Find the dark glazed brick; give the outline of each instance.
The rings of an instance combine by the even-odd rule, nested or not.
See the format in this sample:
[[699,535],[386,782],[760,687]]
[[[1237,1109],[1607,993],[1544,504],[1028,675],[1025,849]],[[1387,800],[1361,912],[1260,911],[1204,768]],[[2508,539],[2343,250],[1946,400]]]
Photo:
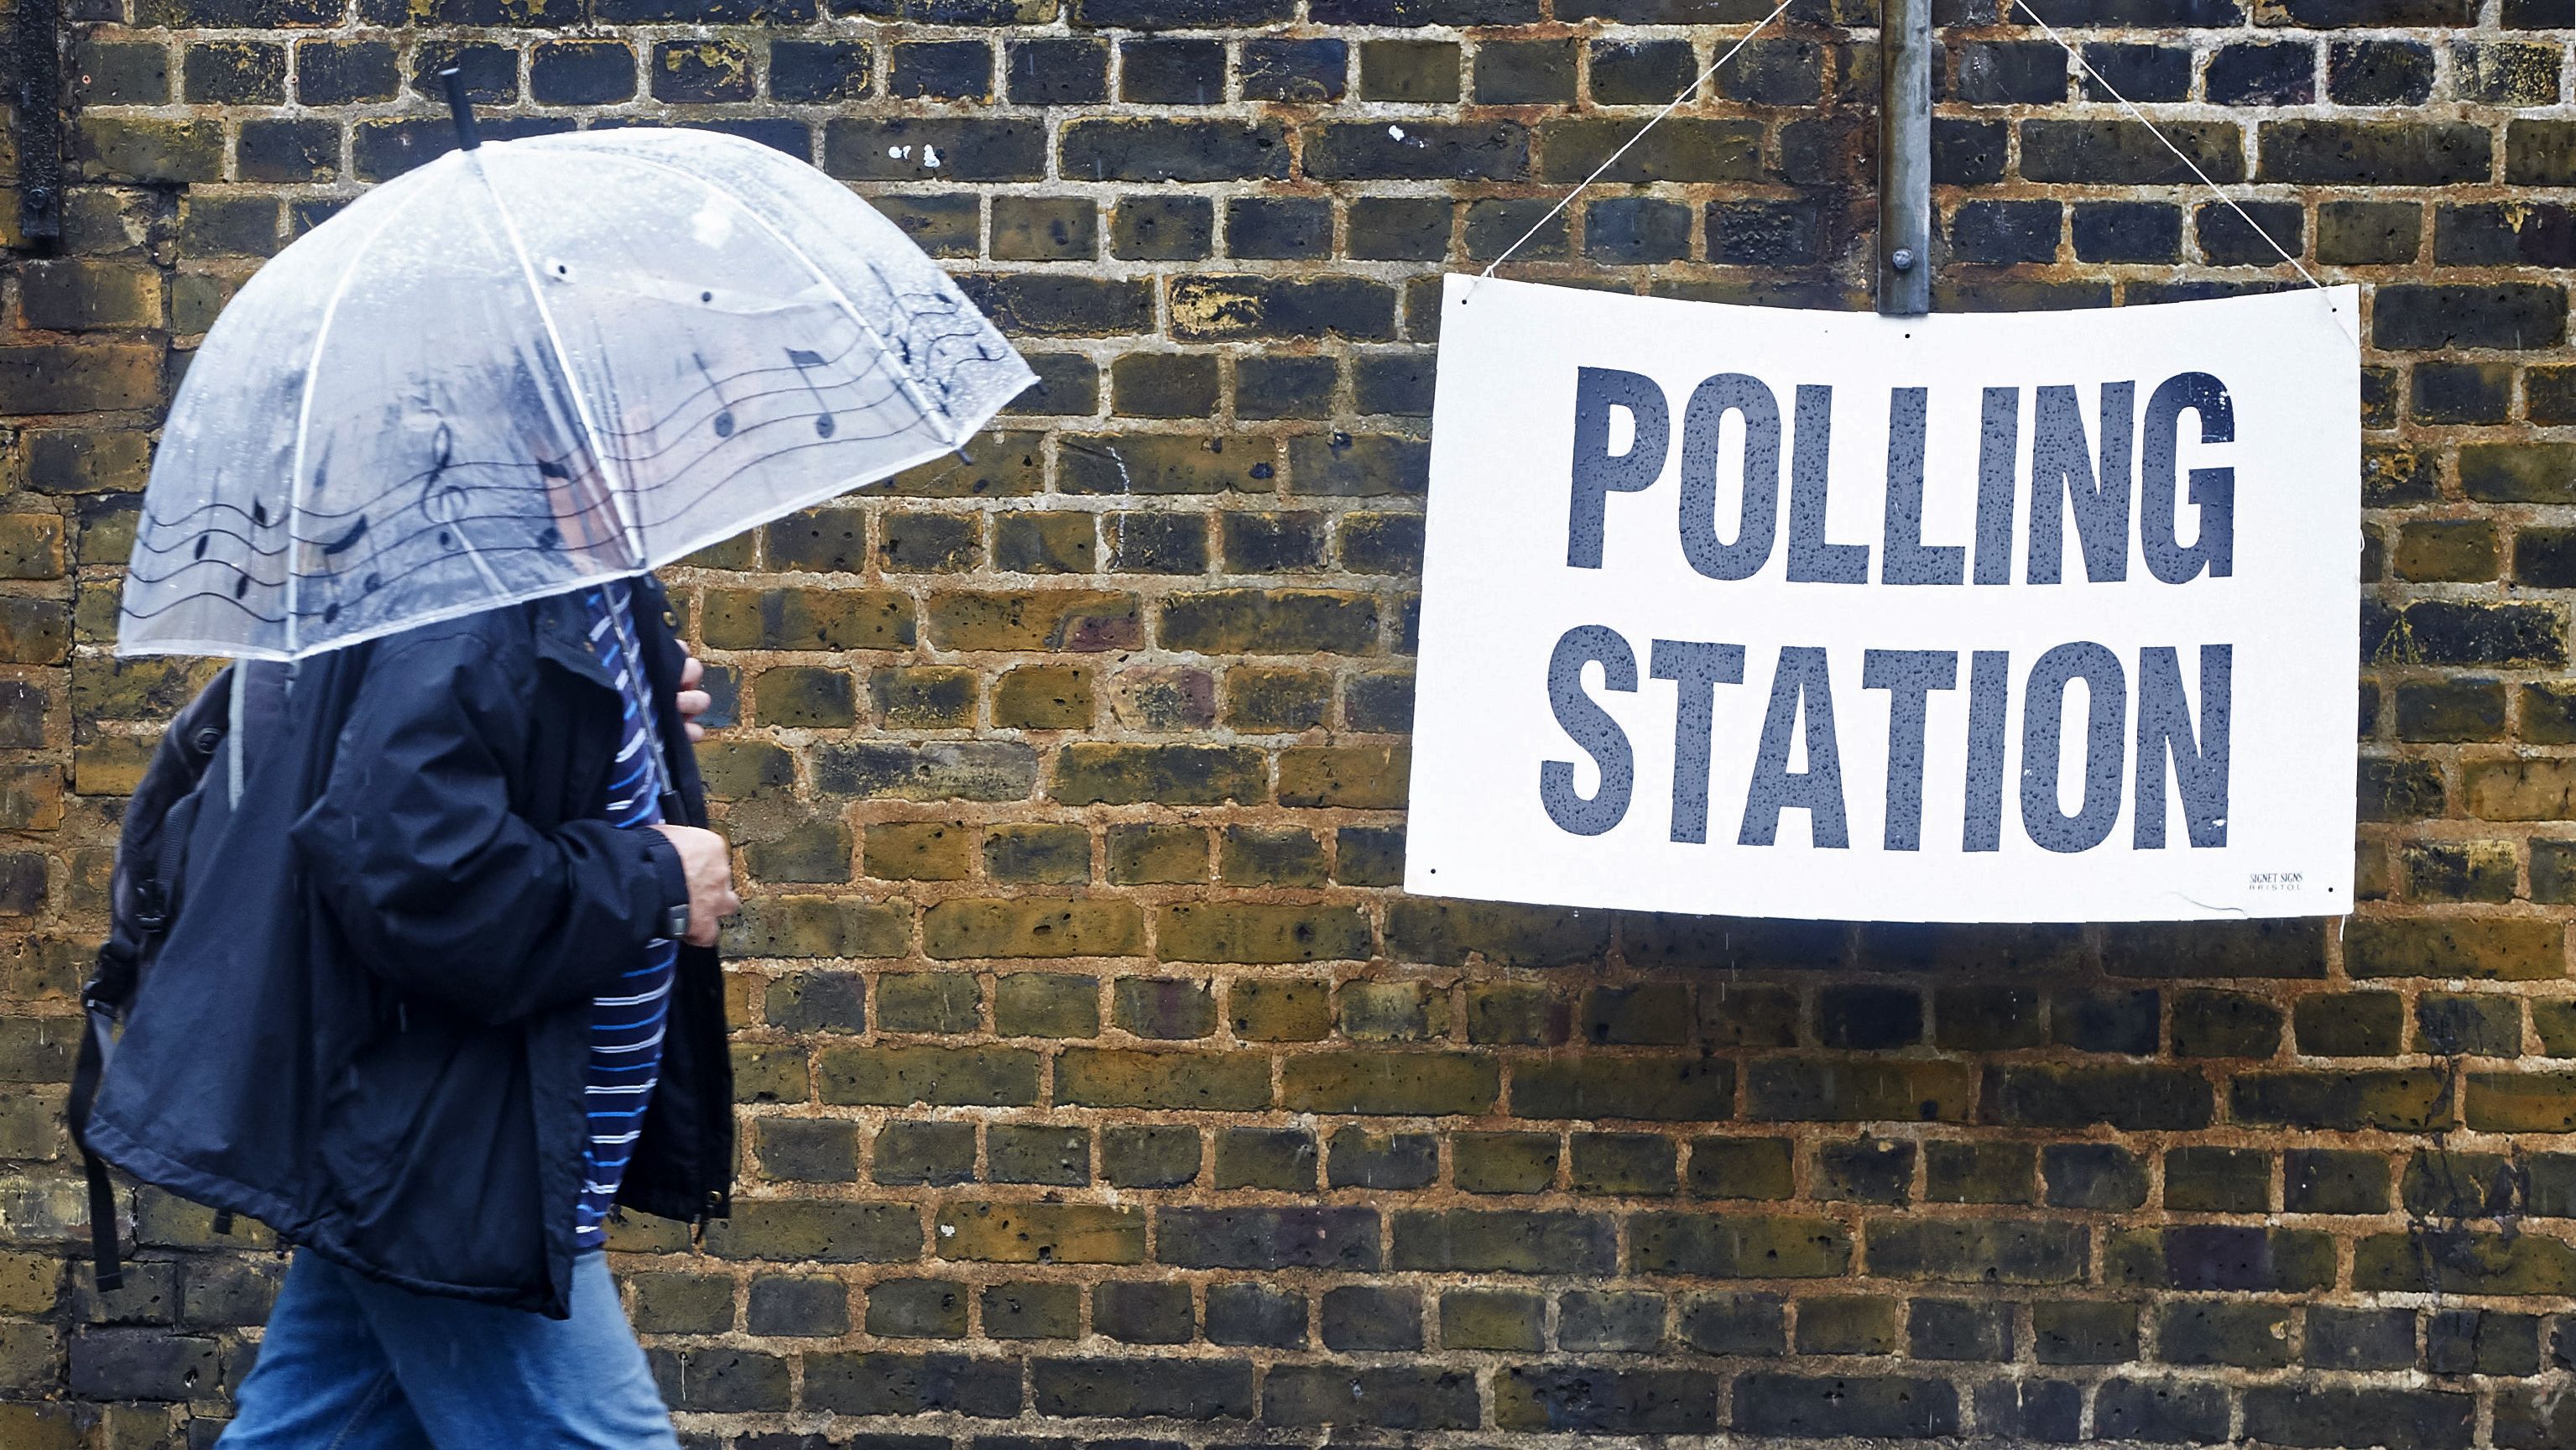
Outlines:
[[2329,100],[2339,106],[2410,106],[2423,104],[2431,94],[2434,77],[2434,59],[2431,46],[2411,41],[2371,40],[2350,42],[2336,41],[2329,46],[2327,71]]
[[2058,994],[2051,1006],[2051,1036],[2054,1041],[2080,1051],[2145,1056],[2156,1052],[2160,994],[2151,990],[2130,992],[2069,992]]
[[1822,259],[1823,219],[1816,205],[1803,201],[1784,202],[1716,202],[1707,207],[1707,244],[1709,261],[1752,265],[1783,266],[1811,263]]
[[1577,54],[1573,40],[1497,41],[1482,42],[1476,52],[1472,99],[1480,105],[1569,104],[1575,99]]
[[[1225,230],[1227,252],[1237,258],[1289,260],[1330,254],[1333,232],[1330,202],[1318,198],[1240,198],[1227,202]],[[1282,362],[1324,363],[1329,368],[1328,359],[1278,359]]]
[[1073,105],[1097,103],[1107,99],[1109,46],[1104,42],[1085,39],[1042,38],[1010,42],[1005,48],[1002,68],[1004,89],[1012,102],[1035,105]]
[[[2180,184],[2191,181],[2193,173],[2145,126],[2129,121],[2031,121],[2021,122],[2022,172],[2027,180],[2131,185]],[[2229,123],[2168,123],[2158,129],[2215,181],[2242,181],[2244,172],[2238,128]]]
[[[2108,100],[2113,92],[2133,102],[2188,100],[2192,69],[2192,52],[2181,47],[2120,43],[2093,43],[2083,46],[2083,56],[2088,72],[2080,81],[2087,100]],[[2110,92],[2104,92],[2101,82],[2108,81]]]
[[2285,250],[2292,257],[2303,255],[2306,217],[2302,208],[2292,203],[2244,202],[2242,216],[2235,207],[2214,203],[2201,206],[2195,214],[2195,232],[2203,259],[2214,265],[2275,265]]
[[1974,185],[2002,180],[2009,137],[2009,124],[2001,121],[1979,121],[1935,117],[1933,124],[1932,153],[1933,180],[1941,185]]
[[[533,51],[530,63],[530,92],[533,99],[545,105],[598,105],[631,99],[637,91],[637,75],[634,51],[626,43],[615,41],[564,41],[540,45]],[[310,67],[310,46],[299,57],[299,66]]]
[[2172,1009],[2173,1053],[2183,1057],[2270,1057],[2280,1042],[2283,1016],[2277,1005],[2248,994],[2208,991],[2178,993]]
[[[842,117],[829,121],[825,133],[823,170],[843,180],[967,182],[1040,179],[1045,170],[1045,132],[1035,121],[935,118],[877,120]],[[940,159],[936,169],[925,166],[926,148],[935,148]]]
[[2446,266],[2507,266],[2514,265],[2565,266],[2576,259],[2576,219],[2565,206],[2545,204],[2513,205],[2442,205],[2435,210],[2435,263]]
[[2388,1204],[2388,1177],[2386,1160],[2380,1153],[2342,1150],[2293,1150],[2284,1156],[2284,1208],[2291,1212],[2357,1214],[2374,1214],[2386,1211]]
[[2165,1157],[2165,1206],[2173,1210],[2248,1213],[2264,1212],[2270,1206],[2270,1155],[2257,1150],[2201,1147],[2189,1147],[2170,1150]]
[[1950,243],[1953,257],[1958,261],[1997,264],[2051,262],[2057,254],[2061,224],[2061,205],[2052,201],[1974,201],[1961,204],[1952,215]]
[[656,99],[673,102],[710,102],[748,100],[754,93],[753,59],[747,48],[731,41],[657,42],[651,56],[652,91]]
[[1379,1216],[1374,1210],[1343,1208],[1171,1208],[1159,1213],[1157,1252],[1162,1262],[1182,1267],[1274,1268],[1311,1267],[1357,1270],[1375,1269],[1379,1262]]
[[1628,1434],[1705,1434],[1717,1429],[1718,1376],[1699,1371],[1580,1369],[1520,1365],[1496,1372],[1494,1383],[1496,1425],[1507,1430],[1589,1431]]
[[[1205,257],[1216,245],[1216,203],[1200,196],[1127,196],[1110,213],[1110,255],[1121,260],[1142,260],[1146,263],[1180,263]],[[1189,358],[1205,368],[1213,408],[1213,388],[1216,384],[1216,358]]]
[[1322,1338],[1327,1348],[1345,1351],[1385,1351],[1418,1350],[1423,1344],[1421,1299],[1415,1291],[1368,1286],[1343,1286],[1326,1291],[1321,1301]]
[[2235,44],[2221,47],[2210,59],[2210,69],[2202,80],[2202,95],[2217,106],[2306,106],[2316,99],[2316,45],[2294,44]]
[[2040,1301],[2031,1306],[2037,1360],[2045,1364],[2122,1364],[2137,1358],[2139,1346],[2139,1314],[2136,1305],[2093,1301]]
[[2320,1306],[2311,1309],[2306,1320],[2306,1362],[2314,1368],[2348,1370],[2399,1369],[2416,1363],[2416,1315],[2409,1309],[2354,1309]]
[[1238,72],[1245,100],[1312,104],[1337,100],[1343,94],[1348,63],[1346,42],[1336,39],[1287,40],[1253,40],[1244,43]]
[[1090,1140],[1087,1131],[1077,1127],[995,1124],[988,1128],[986,1150],[990,1176],[994,1182],[1079,1186],[1090,1182]]
[[1446,198],[1359,197],[1349,203],[1347,211],[1347,252],[1352,258],[1370,260],[1437,260],[1448,254],[1453,210]]
[[2016,1317],[2015,1305],[1928,1299],[1917,1299],[1907,1306],[1907,1340],[1910,1354],[1916,1359],[1949,1360],[2008,1361],[2013,1357]]
[[1593,41],[1588,56],[1592,101],[1597,105],[1644,105],[1660,107],[1689,86],[1700,68],[1687,41],[1671,40],[1613,41]]
[[1957,1390],[1947,1382],[1929,1379],[1810,1376],[1754,1372],[1738,1378],[1735,1385],[1734,1427],[1745,1432],[1801,1437],[1868,1437],[1921,1438],[1952,1435],[1959,1431]]
[[2041,1171],[2047,1186],[2046,1202],[2055,1207],[2118,1210],[2136,1208],[2145,1202],[2147,1191],[2146,1161],[2112,1144],[2051,1144],[2041,1151]]
[[2260,129],[2260,180],[2298,183],[2437,186],[2486,180],[2492,171],[2491,136],[2487,128],[2460,123],[2369,122],[2321,119],[2265,122]]
[[2160,203],[2130,202],[2078,203],[2072,209],[2070,229],[2078,259],[2089,261],[2126,262],[2172,262],[2180,259],[2181,209]]
[[341,43],[309,41],[298,44],[295,53],[296,89],[298,100],[309,107],[394,99],[399,90],[399,72],[394,47],[378,42]]
[[1956,48],[1953,99],[1974,105],[2047,104],[2064,101],[2067,93],[2068,58],[2057,44],[2042,40],[1970,43]]
[[993,90],[993,62],[990,47],[978,41],[902,42],[891,47],[887,79],[887,93],[896,98],[961,99],[989,99]]
[[1898,1302],[1877,1296],[1817,1296],[1802,1300],[1792,1348],[1801,1355],[1885,1355],[1894,1353],[1898,1344]]
[[2529,1376],[2540,1369],[2540,1321],[2536,1316],[2481,1309],[2438,1309],[2426,1321],[2426,1367],[2431,1373],[2447,1375],[2470,1374]]
[[[1117,358],[1112,365],[1112,410],[1124,416],[1199,419],[1212,417],[1217,409],[1220,387],[1218,359],[1204,354],[1133,352]],[[1135,224],[1136,219],[1129,209],[1121,207],[1121,226]],[[1167,218],[1159,217],[1141,224],[1150,227]]]
[[1829,986],[1819,990],[1816,1001],[1816,1030],[1822,1046],[1872,1051],[1907,1046],[1920,1042],[1923,1037],[1923,1008],[1920,996],[1912,989],[1875,986]]
[[781,39],[771,42],[769,62],[769,93],[774,100],[794,104],[817,104],[852,100],[864,95],[868,87],[872,60],[869,46],[852,42],[812,42]]
[[1225,56],[1222,42],[1211,40],[1141,39],[1125,41],[1120,48],[1120,98],[1133,104],[1209,105],[1225,99]]
[[1209,1342],[1223,1345],[1303,1349],[1307,1341],[1307,1301],[1298,1293],[1280,1291],[1257,1283],[1222,1283],[1210,1285],[1206,1293],[1205,1330]]
[[1243,1361],[1200,1359],[1192,1361],[1189,1374],[1177,1374],[1163,1361],[1095,1359],[1063,1360],[1039,1359],[1031,1363],[1032,1405],[1041,1415],[1075,1417],[1139,1417],[1193,1420],[1248,1419],[1253,1411],[1253,1366]]
[[1092,1296],[1092,1331],[1123,1343],[1172,1344],[1187,1343],[1193,1336],[1195,1323],[1190,1288],[1186,1283],[1140,1282],[1111,1282],[1098,1285]]
[[1818,1199],[1901,1205],[1911,1198],[1916,1148],[1910,1143],[1862,1138],[1853,1142],[1820,1144],[1817,1151],[1816,1180],[1812,1191]]
[[[166,46],[155,43],[90,40],[80,43],[72,53],[71,65],[74,75],[74,93],[84,106],[153,105],[166,103],[170,99],[169,52]],[[391,71],[389,47],[386,51],[388,75]]]
[[1956,1203],[2028,1203],[2034,1196],[2036,1156],[2029,1145],[2009,1143],[1936,1142],[1925,1145],[1925,1201]]
[[1285,133],[1276,123],[1179,120],[1099,120],[1080,120],[1066,125],[1061,140],[1063,170],[1069,178],[1142,182],[1192,182],[1285,177],[1289,159]]
[[277,105],[285,101],[287,53],[283,46],[250,42],[216,42],[188,46],[184,54],[184,99],[192,104],[220,104]]
[[1438,1175],[1438,1140],[1431,1134],[1393,1133],[1358,1127],[1345,1127],[1334,1132],[1329,1143],[1327,1169],[1329,1185],[1336,1188],[1411,1189],[1429,1186]]
[[1111,1127],[1101,1134],[1102,1176],[1113,1186],[1139,1188],[1165,1188],[1182,1186],[1196,1179],[1200,1170],[1201,1148],[1198,1132],[1187,1127]]
[[2227,1438],[2229,1411],[2225,1387],[2204,1381],[2112,1379],[2104,1382],[2096,1394],[2094,1414],[2095,1436],[2107,1440],[2176,1443],[2216,1443]]
[[2370,1442],[2397,1450],[2463,1450],[2472,1443],[2477,1400],[2471,1394],[2452,1392],[2303,1386],[2294,1388],[2253,1388],[2246,1393],[2245,1413],[2247,1438],[2278,1445],[2320,1447]]
[[2176,1365],[2224,1365],[2248,1368],[2277,1368],[2288,1363],[2291,1309],[2284,1305],[2214,1301],[2195,1301],[2163,1304],[2157,1311],[2157,1340],[2161,1359]]
[[1704,1296],[1686,1301],[1680,1315],[1680,1336],[1692,1348],[1709,1354],[1779,1355],[1785,1338],[1783,1300],[1772,1294]]
[[[2413,368],[2409,413],[2415,421],[2440,424],[2503,423],[2512,403],[2512,367],[2501,363],[2443,363],[2427,361]],[[2446,529],[2457,535],[2461,524],[2437,522],[2409,529]],[[2408,578],[2431,578],[2436,576],[2410,570],[2402,556],[2397,567]]]
[[1359,43],[1360,96],[1362,100],[1407,103],[1454,104],[1460,96],[1460,48],[1455,42],[1422,40],[1370,40]]

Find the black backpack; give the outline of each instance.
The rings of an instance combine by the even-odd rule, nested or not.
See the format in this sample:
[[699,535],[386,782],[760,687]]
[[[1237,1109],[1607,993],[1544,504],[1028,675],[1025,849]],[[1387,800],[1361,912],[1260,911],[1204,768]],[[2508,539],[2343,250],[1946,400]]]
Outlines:
[[[81,1152],[87,1182],[96,1285],[103,1292],[122,1285],[112,1189],[104,1166],[85,1140],[91,1108],[120,1024],[143,985],[179,911],[190,842],[229,814],[242,786],[244,740],[282,706],[286,671],[279,666],[238,664],[225,668],[169,725],[124,815],[111,881],[110,930],[82,992],[86,1023],[65,1111],[71,1137]],[[220,1213],[216,1232],[229,1232],[230,1214]]]

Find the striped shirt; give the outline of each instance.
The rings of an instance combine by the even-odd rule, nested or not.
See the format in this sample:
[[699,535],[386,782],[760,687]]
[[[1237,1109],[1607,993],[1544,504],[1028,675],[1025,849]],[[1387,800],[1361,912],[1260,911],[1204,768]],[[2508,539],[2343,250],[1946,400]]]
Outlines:
[[[576,1209],[576,1244],[583,1249],[599,1247],[657,1079],[678,944],[657,936],[612,992],[594,998],[586,1079],[587,1139],[584,1182]],[[620,828],[641,829],[660,823],[663,768],[647,684],[634,652],[630,586],[622,583],[587,590],[590,646],[617,683],[623,699],[621,736],[604,818]]]

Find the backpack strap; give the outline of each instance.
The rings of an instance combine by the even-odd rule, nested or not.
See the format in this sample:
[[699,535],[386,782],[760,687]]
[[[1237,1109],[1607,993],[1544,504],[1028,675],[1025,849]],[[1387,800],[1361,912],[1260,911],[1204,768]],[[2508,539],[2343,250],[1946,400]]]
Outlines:
[[122,1287],[122,1269],[118,1245],[115,1203],[112,1185],[102,1162],[87,1145],[85,1127],[112,1042],[112,1015],[100,1002],[85,1002],[85,1028],[76,1059],[67,1109],[82,1156],[87,1189],[96,1288],[109,1293]]

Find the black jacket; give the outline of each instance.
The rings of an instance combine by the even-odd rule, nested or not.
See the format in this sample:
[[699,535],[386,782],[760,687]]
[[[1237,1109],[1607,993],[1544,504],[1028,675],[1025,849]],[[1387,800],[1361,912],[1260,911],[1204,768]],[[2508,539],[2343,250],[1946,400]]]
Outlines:
[[[262,1220],[290,1242],[409,1289],[565,1315],[585,1143],[584,1084],[591,1000],[635,964],[685,887],[674,848],[657,831],[617,829],[601,818],[618,738],[620,696],[588,644],[585,608],[570,594],[448,621],[321,656],[299,666],[269,740],[247,730],[249,768],[239,809],[227,809],[219,756],[187,831],[175,918],[109,1059],[87,1133],[100,1157],[186,1198]],[[726,1213],[733,1155],[730,1075],[716,953],[682,947],[657,1086],[618,1200],[659,1217],[694,1220]],[[640,581],[634,613],[685,822],[705,825],[701,787],[674,703],[681,658],[658,585]]]

